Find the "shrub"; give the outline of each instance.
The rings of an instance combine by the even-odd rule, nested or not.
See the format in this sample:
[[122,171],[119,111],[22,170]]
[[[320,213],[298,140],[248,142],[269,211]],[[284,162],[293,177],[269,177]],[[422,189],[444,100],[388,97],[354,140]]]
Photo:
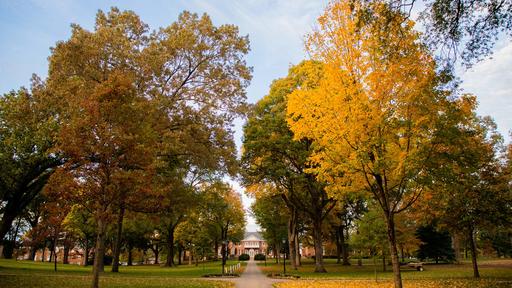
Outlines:
[[262,261],[265,260],[266,256],[263,254],[257,254],[254,256],[254,260]]
[[250,259],[250,256],[247,254],[241,254],[238,259],[240,261],[246,261]]

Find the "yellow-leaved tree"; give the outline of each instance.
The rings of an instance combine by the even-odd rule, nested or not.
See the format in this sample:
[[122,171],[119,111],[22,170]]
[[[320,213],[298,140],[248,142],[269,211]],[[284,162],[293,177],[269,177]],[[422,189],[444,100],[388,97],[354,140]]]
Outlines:
[[323,181],[329,183],[328,189],[333,196],[352,191],[358,192],[366,190],[375,198],[385,216],[394,274],[395,287],[402,287],[396,241],[394,217],[414,203],[425,187],[427,163],[436,146],[435,136],[449,93],[438,89],[439,81],[435,68],[435,62],[419,40],[419,33],[413,30],[414,23],[382,2],[334,1],[329,4],[324,13],[318,20],[318,27],[306,37],[306,48],[313,59],[325,63],[325,75],[316,89],[296,90],[288,98],[288,122],[296,139],[308,138],[314,142],[315,151],[310,158],[312,170]]

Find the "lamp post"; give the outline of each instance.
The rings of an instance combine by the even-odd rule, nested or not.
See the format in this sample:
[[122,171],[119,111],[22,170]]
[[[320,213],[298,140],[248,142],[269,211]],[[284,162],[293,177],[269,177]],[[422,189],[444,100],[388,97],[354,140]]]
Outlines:
[[284,239],[282,240],[283,246],[283,276],[287,275],[286,274],[286,239]]

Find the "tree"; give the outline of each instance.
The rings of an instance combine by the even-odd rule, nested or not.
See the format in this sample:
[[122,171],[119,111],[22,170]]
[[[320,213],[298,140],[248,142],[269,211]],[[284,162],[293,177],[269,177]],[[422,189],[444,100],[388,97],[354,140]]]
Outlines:
[[26,209],[24,217],[26,221],[30,226],[30,230],[26,235],[26,245],[30,246],[29,257],[30,260],[34,260],[36,255],[37,249],[41,246],[41,242],[37,234],[37,228],[40,223],[42,211],[42,207],[46,200],[46,197],[40,192],[32,201]]
[[359,193],[351,195],[344,195],[338,202],[331,215],[329,221],[333,231],[332,232],[337,251],[337,264],[341,263],[341,257],[343,260],[341,265],[350,265],[348,254],[349,252],[349,234],[355,223],[367,209],[365,201],[363,197]]
[[212,177],[219,177],[236,172],[236,151],[231,127],[233,118],[245,113],[245,89],[249,83],[251,69],[247,67],[243,58],[249,51],[248,38],[239,36],[237,27],[233,25],[214,26],[207,14],[200,16],[184,11],[175,23],[158,31],[144,53],[146,68],[150,75],[151,83],[145,91],[146,95],[158,104],[163,115],[159,160],[164,163],[158,170],[157,182],[165,200],[162,214],[166,227],[162,230],[167,236],[168,256],[166,265],[171,267],[174,255],[173,233],[178,224],[185,220],[184,216],[193,208],[196,186]]
[[153,231],[152,226],[149,219],[142,213],[129,213],[125,219],[124,227],[123,231],[122,244],[123,244],[128,257],[127,258],[127,265],[132,267],[133,263],[133,249],[138,248],[144,250],[149,249],[149,237]]
[[383,260],[383,271],[386,271],[386,255],[389,255],[389,249],[387,243],[387,236],[385,220],[376,206],[374,202],[369,204],[371,205],[366,213],[362,215],[362,217],[356,221],[356,232],[349,241],[354,248],[358,249],[361,257],[364,250],[368,256],[375,257],[380,254]]
[[94,32],[90,32],[77,25],[72,25],[72,34],[70,40],[58,43],[52,51],[48,80],[54,99],[67,99],[60,112],[63,126],[58,137],[58,150],[62,152],[70,162],[59,170],[59,181],[74,182],[74,187],[69,192],[75,203],[80,203],[92,213],[97,225],[95,255],[92,287],[98,287],[99,272],[103,270],[103,260],[106,229],[112,215],[113,205],[122,191],[123,184],[126,179],[145,179],[139,174],[152,164],[156,137],[152,116],[157,114],[152,111],[151,103],[139,93],[141,85],[140,72],[138,64],[140,47],[144,45],[147,38],[144,34],[147,28],[133,12],[121,12],[114,8],[107,14],[98,11]]
[[59,154],[53,152],[56,134],[59,128],[59,124],[46,100],[47,89],[45,83],[35,76],[32,79],[32,86],[30,91],[24,88],[5,94],[0,99],[0,198],[2,205],[0,212],[2,214],[0,232],[0,240],[2,240],[10,229],[15,218],[21,214],[39,194],[50,176],[63,161]]
[[200,198],[195,188],[184,183],[181,177],[174,178],[174,180],[167,174],[160,174],[163,182],[168,184],[164,186],[164,196],[159,213],[160,218],[159,220],[162,233],[166,238],[167,256],[165,266],[170,267],[174,265],[175,245],[175,232],[177,227],[189,217],[193,210],[198,208]]
[[431,167],[430,172],[436,180],[436,188],[444,192],[435,194],[433,200],[442,211],[440,220],[452,230],[466,236],[471,252],[474,277],[480,277],[477,262],[477,234],[480,229],[499,226],[509,222],[511,210],[510,204],[510,188],[507,173],[502,161],[497,155],[502,149],[502,138],[496,130],[496,124],[488,117],[478,117],[475,112],[476,108],[476,97],[469,95],[465,95],[453,103],[450,111],[451,117],[458,120],[452,121],[457,124],[443,130],[443,153],[436,154],[435,166]]
[[410,15],[413,9],[420,10],[418,20],[424,25],[424,30],[429,32],[423,35],[425,43],[435,51],[441,61],[451,66],[460,58],[463,65],[469,68],[475,63],[491,55],[493,47],[500,36],[508,37],[512,36],[512,2],[505,0],[485,0],[481,1],[471,0],[427,0],[423,1],[409,0],[388,0],[390,7],[395,10]]
[[[287,237],[287,226],[288,222],[287,219],[289,219],[288,210],[280,195],[281,193],[276,191],[267,185],[267,187],[258,187],[254,194],[256,199],[251,206],[252,213],[256,220],[256,222],[262,229],[261,233],[263,237],[267,242],[269,247],[272,247],[273,255],[276,256],[276,254],[280,249],[281,241]],[[280,257],[276,257],[277,262]]]
[[420,18],[425,26],[427,43],[440,50],[442,56],[452,61],[457,60],[459,54],[464,65],[468,67],[490,55],[495,43],[499,36],[504,34],[508,37],[512,36],[512,1],[502,0],[497,1],[493,0],[480,1],[472,0],[434,0],[432,1],[425,1],[426,7]]
[[288,95],[294,91],[311,89],[316,86],[323,73],[322,66],[319,62],[305,61],[298,65],[290,68],[289,75],[284,78],[276,80],[271,86],[269,94],[256,104],[244,128],[244,136],[242,162],[244,182],[248,186],[262,182],[277,186],[289,210],[289,217],[288,233],[292,262],[295,268],[299,265],[298,258],[297,214],[302,212],[312,221],[315,250],[315,272],[326,272],[323,265],[322,230],[322,224],[329,213],[335,205],[335,200],[327,195],[324,182],[318,181],[313,173],[309,173],[310,163],[308,159],[314,147],[309,139],[293,139],[293,135],[286,122],[286,111]]
[[421,241],[421,243],[417,252],[418,258],[422,260],[429,258],[434,259],[437,265],[440,260],[449,262],[455,260],[455,256],[454,251],[452,247],[452,243],[450,234],[445,230],[438,231],[434,225],[431,224],[426,226],[422,226],[417,229],[416,234],[417,238]]
[[242,240],[245,230],[245,213],[242,204],[240,195],[233,190],[229,185],[219,181],[210,183],[206,183],[201,188],[203,201],[202,199],[200,208],[202,227],[206,227],[211,239],[215,241],[215,255],[218,255],[218,243],[221,243],[222,264],[225,266],[226,260],[225,254],[228,248],[227,245],[228,240],[235,243]]
[[85,266],[89,265],[89,255],[92,247],[93,247],[96,236],[95,234],[97,226],[94,219],[89,211],[84,207],[78,204],[75,204],[70,207],[70,211],[67,215],[62,224],[65,231],[73,235],[77,238],[78,245],[82,246],[83,252],[83,260],[82,265]]
[[310,169],[321,180],[331,184],[327,187],[331,194],[365,190],[371,193],[381,208],[385,216],[393,266],[395,287],[402,287],[395,232],[395,215],[409,208],[418,198],[424,188],[425,164],[436,146],[433,136],[447,93],[436,89],[440,84],[435,71],[435,64],[428,52],[419,42],[419,34],[413,30],[413,23],[402,14],[389,9],[388,5],[379,2],[365,3],[337,1],[330,4],[318,21],[320,27],[306,38],[306,48],[315,60],[325,62],[325,76],[315,89],[294,91],[288,98],[288,122],[297,139],[312,139],[315,152],[308,158],[313,164]]

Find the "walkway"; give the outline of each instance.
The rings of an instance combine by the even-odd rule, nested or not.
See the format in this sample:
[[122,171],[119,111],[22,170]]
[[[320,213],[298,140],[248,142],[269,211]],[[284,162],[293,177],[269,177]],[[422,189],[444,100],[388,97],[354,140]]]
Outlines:
[[251,259],[247,264],[246,268],[244,272],[239,278],[235,279],[235,283],[237,288],[271,288],[273,283],[284,281],[282,280],[269,278],[264,275],[257,266],[255,261]]

